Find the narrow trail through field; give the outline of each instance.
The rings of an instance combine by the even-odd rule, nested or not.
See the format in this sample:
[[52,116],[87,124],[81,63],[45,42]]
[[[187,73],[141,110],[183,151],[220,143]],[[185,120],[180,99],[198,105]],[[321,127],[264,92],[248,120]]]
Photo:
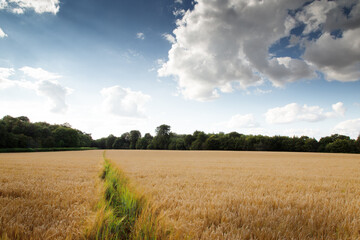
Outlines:
[[152,208],[145,195],[137,191],[135,187],[130,182],[121,169],[114,165],[112,161],[106,158],[104,150],[103,156],[104,160],[104,165],[103,170],[100,176],[102,180],[103,184],[101,192],[102,196],[98,204],[98,210],[96,219],[93,225],[86,234],[86,239],[170,239],[171,230],[163,222],[159,213],[153,208]]

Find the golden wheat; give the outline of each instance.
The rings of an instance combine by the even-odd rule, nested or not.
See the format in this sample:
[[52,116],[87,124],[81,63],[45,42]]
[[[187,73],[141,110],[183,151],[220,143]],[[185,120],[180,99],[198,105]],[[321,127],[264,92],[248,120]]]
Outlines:
[[360,239],[360,155],[342,154],[252,152],[237,152],[151,151],[114,151],[107,151],[107,156],[119,165],[136,185],[150,197],[154,207],[165,214],[168,222],[173,225],[180,238],[188,237],[196,239]]
[[0,236],[7,236],[11,239],[63,239],[67,238],[78,239],[82,237],[88,220],[94,216],[94,205],[97,200],[96,183],[102,151],[84,151],[82,152],[21,153],[0,154]]

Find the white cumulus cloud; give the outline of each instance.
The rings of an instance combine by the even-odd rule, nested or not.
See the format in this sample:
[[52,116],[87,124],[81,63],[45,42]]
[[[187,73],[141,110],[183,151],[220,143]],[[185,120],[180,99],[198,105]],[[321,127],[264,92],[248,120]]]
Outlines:
[[321,29],[321,25],[325,23],[327,19],[327,16],[329,12],[336,8],[337,4],[335,2],[331,1],[315,1],[303,8],[303,10],[297,13],[296,17],[299,21],[304,23],[305,25],[304,34],[308,34],[310,33]]
[[40,80],[58,79],[61,78],[61,75],[57,75],[59,74],[49,72],[41,68],[34,68],[26,66],[23,67],[19,69],[21,71],[28,76],[35,79]]
[[141,32],[140,32],[136,34],[136,38],[139,39],[144,40],[145,38],[145,34]]
[[4,38],[8,36],[0,27],[0,38]]
[[27,66],[25,66],[19,69],[27,76],[37,80],[36,82],[26,81],[22,81],[17,84],[23,87],[32,89],[36,91],[38,95],[46,97],[49,101],[50,105],[50,110],[55,113],[65,113],[68,107],[66,103],[66,96],[72,93],[72,89],[63,86],[56,80],[62,77],[60,75],[55,73],[49,72],[41,68],[34,68]]
[[55,113],[65,113],[68,107],[66,103],[66,96],[70,94],[73,90],[63,86],[58,82],[55,80],[42,80],[40,81],[35,83],[36,88],[38,95],[45,96],[50,102],[50,110]]
[[[354,29],[359,28],[359,23],[360,17],[359,13],[360,9],[359,0],[342,0],[334,1],[322,0],[320,1],[314,1],[302,8],[298,10],[295,16],[295,20],[299,23],[305,24],[305,28],[303,34],[307,34],[318,31],[323,32],[330,32],[334,30],[342,30]],[[349,14],[345,14],[345,10],[349,10]]]
[[254,114],[249,114],[243,115],[237,114],[233,116],[232,116],[230,120],[226,124],[229,129],[233,129],[248,128],[254,128],[259,126],[259,123],[256,121],[254,116],[252,115]]
[[288,9],[298,8],[302,5],[302,1],[281,1],[277,0],[261,1],[232,0],[226,1],[212,1],[198,0],[192,11],[188,10],[177,22],[177,27],[173,32],[174,40],[168,54],[168,60],[158,71],[159,76],[174,76],[178,83],[180,91],[185,98],[198,100],[202,101],[217,98],[221,92],[230,92],[235,88],[243,88],[261,84],[266,78],[278,85],[283,85],[283,83],[300,79],[314,77],[314,70],[305,62],[298,59],[290,59],[272,58],[268,52],[268,48],[282,37],[288,35],[291,25],[287,26],[288,18]]
[[176,17],[183,16],[185,14],[185,10],[183,9],[176,9],[173,11],[173,15]]
[[347,82],[348,81],[356,81],[360,79],[360,28],[343,31],[343,38],[335,38],[328,33],[324,33],[319,39],[308,44],[304,56],[307,62],[313,65],[323,72],[327,80],[335,80]]
[[329,118],[339,116],[343,116],[346,110],[344,107],[342,101],[332,105],[333,112],[325,112],[324,109],[318,106],[310,106],[306,105],[306,104],[302,106],[296,103],[291,103],[286,105],[282,107],[278,107],[270,109],[265,113],[266,121],[269,123],[273,124],[290,123],[302,121],[311,122],[315,122],[323,120]]
[[334,131],[335,132],[341,134],[343,134],[349,136],[353,138],[357,138],[360,134],[360,118],[356,119],[352,119],[341,122],[335,126]]
[[332,105],[332,109],[333,109],[335,114],[342,116],[344,116],[346,111],[346,108],[345,108],[343,103],[342,102],[338,102],[338,103]]
[[[314,1],[297,13],[295,17],[299,23],[305,23],[305,28],[303,34],[309,34],[317,31],[322,34],[319,38],[305,43],[305,52],[303,57],[307,63],[312,65],[319,70],[324,73],[327,80],[334,80],[346,82],[349,81],[356,81],[360,79],[360,7],[360,2],[356,0],[338,1],[326,1]],[[339,36],[332,35],[333,31],[338,31]],[[344,14],[345,8],[351,12]]]
[[166,33],[162,35],[164,39],[165,39],[169,42],[173,44],[177,43],[176,42],[175,37],[173,35]]
[[60,8],[60,0],[1,0],[0,3],[0,9],[5,9],[17,14],[22,14],[27,10],[32,10],[39,14],[46,13],[48,13],[57,14]]
[[127,117],[145,117],[145,105],[151,98],[150,96],[145,94],[140,91],[133,91],[128,88],[124,88],[120,86],[116,85],[108,88],[103,88],[101,91],[101,95],[104,97],[103,104],[104,109],[109,113],[120,116]]
[[11,80],[9,80],[9,77],[13,75],[14,75],[15,72],[13,68],[0,68],[0,89],[4,89],[15,85],[15,83]]
[[61,76],[57,74],[49,72],[41,68],[34,68],[26,66],[19,69],[20,71],[24,73],[25,77],[29,77],[36,80],[34,81],[25,79],[19,80],[14,80],[8,79],[16,73],[13,68],[0,68],[0,89],[4,89],[10,87],[20,87],[32,90],[36,92],[38,96],[43,96],[47,98],[50,110],[55,113],[65,113],[68,107],[66,103],[66,96],[72,93],[72,89],[63,86],[55,79],[61,78]]
[[[270,81],[275,86],[283,86],[287,83],[305,79],[313,79],[317,77],[316,71],[323,72],[328,80],[347,81],[356,81],[360,79],[360,13],[360,2],[355,0],[343,1],[314,1],[310,4],[305,0],[294,1],[282,0],[253,1],[243,0],[229,0],[225,1],[217,0],[196,0],[193,10],[183,11],[176,23],[176,27],[171,34],[163,35],[172,45],[168,53],[168,59],[158,70],[158,75],[162,77],[171,76],[177,81],[179,91],[185,98],[203,101],[209,100],[219,97],[222,92],[230,92],[236,89],[244,89],[250,86],[260,85],[266,81]],[[278,56],[268,50],[283,38],[289,38],[288,47],[298,46],[305,53],[297,57],[291,56]],[[291,30],[303,25],[305,26],[303,31],[296,36]],[[310,35],[318,31],[320,38],[311,39]],[[341,33],[337,38],[332,34],[335,29]],[[345,14],[345,8],[351,12]]]

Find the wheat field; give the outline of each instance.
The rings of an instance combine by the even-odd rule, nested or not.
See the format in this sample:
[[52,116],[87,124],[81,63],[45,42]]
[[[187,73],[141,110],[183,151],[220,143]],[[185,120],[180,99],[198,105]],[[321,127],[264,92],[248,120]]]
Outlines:
[[178,238],[203,239],[360,239],[360,155],[344,154],[254,152],[176,151],[134,151],[108,150],[107,157],[111,159],[125,172],[136,187],[146,193],[155,208],[164,213],[168,223],[172,225]]
[[83,237],[85,227],[94,217],[95,211],[94,207],[97,201],[98,194],[96,187],[96,182],[98,178],[99,167],[102,163],[102,151],[83,151],[79,152],[59,152],[37,153],[18,153],[0,154],[0,238],[6,236],[11,239],[79,239]]

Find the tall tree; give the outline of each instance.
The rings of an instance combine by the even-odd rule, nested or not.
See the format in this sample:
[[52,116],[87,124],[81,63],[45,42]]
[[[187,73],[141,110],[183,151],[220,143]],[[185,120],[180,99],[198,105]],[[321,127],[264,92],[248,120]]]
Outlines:
[[131,132],[130,130],[130,144],[129,148],[132,149],[136,149],[136,145],[138,140],[141,138],[141,134],[140,131],[136,130],[132,130]]
[[56,129],[53,132],[55,140],[55,143],[57,147],[78,147],[79,145],[79,137],[78,132],[74,129],[66,127],[61,126]]
[[114,141],[115,143],[116,137],[114,135],[110,134],[106,139],[106,148],[108,149],[112,149],[113,147]]
[[196,140],[192,142],[191,146],[191,150],[204,150],[205,148],[205,142],[207,138],[207,135],[202,131],[195,131],[193,135],[195,139]]
[[168,149],[168,146],[170,142],[170,126],[165,124],[161,124],[163,125],[158,126],[155,131],[156,131],[156,136],[153,140],[153,144],[155,149]]

